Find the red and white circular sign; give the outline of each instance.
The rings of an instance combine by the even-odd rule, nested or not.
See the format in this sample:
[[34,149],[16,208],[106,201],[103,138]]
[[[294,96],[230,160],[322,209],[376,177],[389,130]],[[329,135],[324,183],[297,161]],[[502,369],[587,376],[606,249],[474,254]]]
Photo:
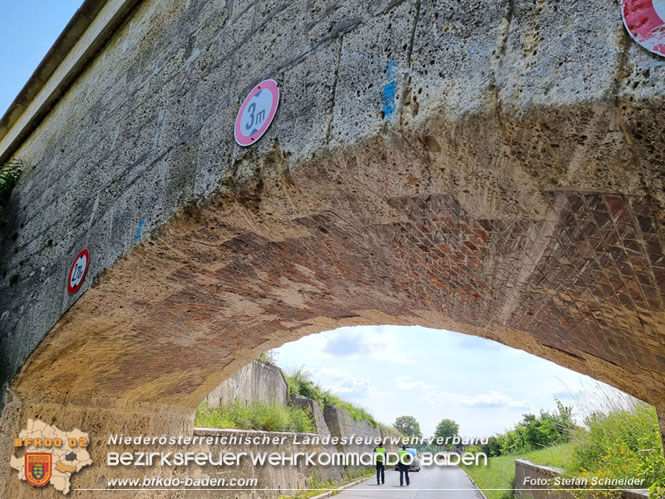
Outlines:
[[665,0],[621,0],[622,13],[625,26],[633,39],[644,48],[658,55],[665,56]]
[[274,118],[278,106],[280,94],[276,80],[269,79],[261,82],[250,91],[239,110],[235,123],[235,128],[234,133],[236,142],[242,146],[248,146],[256,142],[267,130]]
[[86,275],[89,264],[89,253],[88,249],[84,249],[77,256],[71,268],[68,276],[67,287],[70,294],[76,293],[80,288]]

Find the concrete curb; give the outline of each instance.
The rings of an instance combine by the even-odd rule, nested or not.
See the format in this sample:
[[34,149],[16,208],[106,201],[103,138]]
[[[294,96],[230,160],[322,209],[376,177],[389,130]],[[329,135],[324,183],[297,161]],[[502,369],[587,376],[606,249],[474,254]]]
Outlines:
[[467,476],[475,488],[480,494],[484,499],[488,499],[486,495],[484,493],[478,486],[471,476],[462,468],[460,466],[460,468]]
[[372,477],[365,477],[340,487],[336,489],[325,492],[316,496],[311,497],[310,499],[319,499],[331,496],[333,494],[351,487],[356,485]]

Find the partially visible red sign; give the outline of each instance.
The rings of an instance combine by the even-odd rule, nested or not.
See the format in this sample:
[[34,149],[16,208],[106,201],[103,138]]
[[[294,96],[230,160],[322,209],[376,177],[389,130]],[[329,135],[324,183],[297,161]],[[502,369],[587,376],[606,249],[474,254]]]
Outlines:
[[622,13],[625,26],[633,39],[644,48],[658,55],[665,56],[665,0],[621,0]]
[[87,272],[90,258],[88,249],[83,249],[77,256],[70,269],[67,282],[67,286],[69,294],[74,294],[80,289]]

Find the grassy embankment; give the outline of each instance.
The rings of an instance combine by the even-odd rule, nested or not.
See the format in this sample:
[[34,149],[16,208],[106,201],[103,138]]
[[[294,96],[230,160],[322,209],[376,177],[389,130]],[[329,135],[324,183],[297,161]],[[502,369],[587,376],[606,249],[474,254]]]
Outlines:
[[311,380],[310,375],[302,370],[297,370],[291,375],[287,376],[288,389],[290,395],[297,394],[311,399],[319,403],[322,410],[326,406],[333,406],[343,410],[350,414],[356,421],[366,421],[372,426],[376,428],[380,426],[373,416],[364,409],[345,401],[325,390]]
[[268,404],[257,401],[247,404],[241,401],[237,401],[228,406],[210,407],[205,401],[196,408],[195,425],[200,427],[221,428],[232,428],[249,430],[278,431],[309,433],[316,433],[316,429],[310,414],[302,409],[297,407],[281,405],[277,403]]
[[[246,429],[251,430],[301,432],[316,433],[316,428],[311,413],[293,405],[268,404],[257,401],[247,404],[239,400],[228,406],[211,407],[204,401],[196,410],[195,426],[204,427]],[[365,421],[375,428],[381,425],[366,411],[324,390],[310,379],[309,374],[298,370],[287,378],[289,395],[301,395],[316,401],[322,409],[326,406],[335,406],[347,412],[357,421]],[[291,496],[280,496],[284,498],[307,499],[332,489],[336,489],[359,479],[372,476],[375,472],[373,468],[364,468],[357,470],[345,470],[343,479],[335,481],[318,481],[315,469],[308,485],[308,490],[302,490]]]
[[[464,467],[481,489],[511,489],[514,478],[514,463],[516,459],[525,459],[537,464],[563,468],[565,476],[607,479],[644,479],[642,488],[649,488],[651,497],[665,497],[665,466],[661,439],[656,412],[650,405],[631,399],[627,399],[592,412],[584,421],[584,426],[576,428],[570,438],[570,442],[534,451],[524,451],[489,458],[488,466]],[[488,499],[499,499],[511,497],[509,491],[485,491]]]
[[488,458],[488,466],[462,466],[467,473],[472,477],[478,487],[483,490],[488,499],[499,499],[511,497],[511,493],[506,491],[486,489],[512,489],[515,472],[515,460],[519,459],[528,460],[536,464],[561,468],[565,466],[571,450],[571,444],[566,443],[534,451],[530,451]]

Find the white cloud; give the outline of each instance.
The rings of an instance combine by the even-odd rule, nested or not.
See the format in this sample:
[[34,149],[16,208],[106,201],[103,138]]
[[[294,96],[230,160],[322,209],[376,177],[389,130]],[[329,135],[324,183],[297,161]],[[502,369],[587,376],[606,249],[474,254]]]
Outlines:
[[353,377],[341,381],[334,385],[326,387],[334,394],[341,396],[348,396],[356,398],[368,395],[372,388],[368,381],[360,378]]
[[354,376],[350,376],[335,367],[328,367],[317,370],[317,376],[323,388],[338,396],[355,398],[359,398],[372,395],[376,390],[367,379]]
[[517,401],[501,392],[491,391],[473,396],[458,393],[446,392],[440,389],[435,385],[416,380],[409,376],[401,376],[395,379],[394,386],[398,390],[412,392],[417,391],[423,393],[419,400],[433,405],[448,404],[453,404],[476,408],[497,408],[502,407],[528,409],[530,406],[527,401]]
[[528,402],[523,400],[521,401],[517,401],[501,392],[493,391],[488,391],[488,392],[469,398],[461,402],[465,406],[477,408],[492,408],[505,407],[527,409],[531,407]]
[[428,384],[423,381],[418,381],[414,380],[409,376],[402,376],[395,379],[394,385],[395,389],[403,391],[412,391],[416,390],[423,391],[434,391],[438,388],[434,385]]
[[322,351],[330,357],[339,358],[360,358],[399,364],[416,364],[415,360],[407,356],[400,344],[400,338],[386,327],[361,328],[349,327],[327,333],[327,339]]

